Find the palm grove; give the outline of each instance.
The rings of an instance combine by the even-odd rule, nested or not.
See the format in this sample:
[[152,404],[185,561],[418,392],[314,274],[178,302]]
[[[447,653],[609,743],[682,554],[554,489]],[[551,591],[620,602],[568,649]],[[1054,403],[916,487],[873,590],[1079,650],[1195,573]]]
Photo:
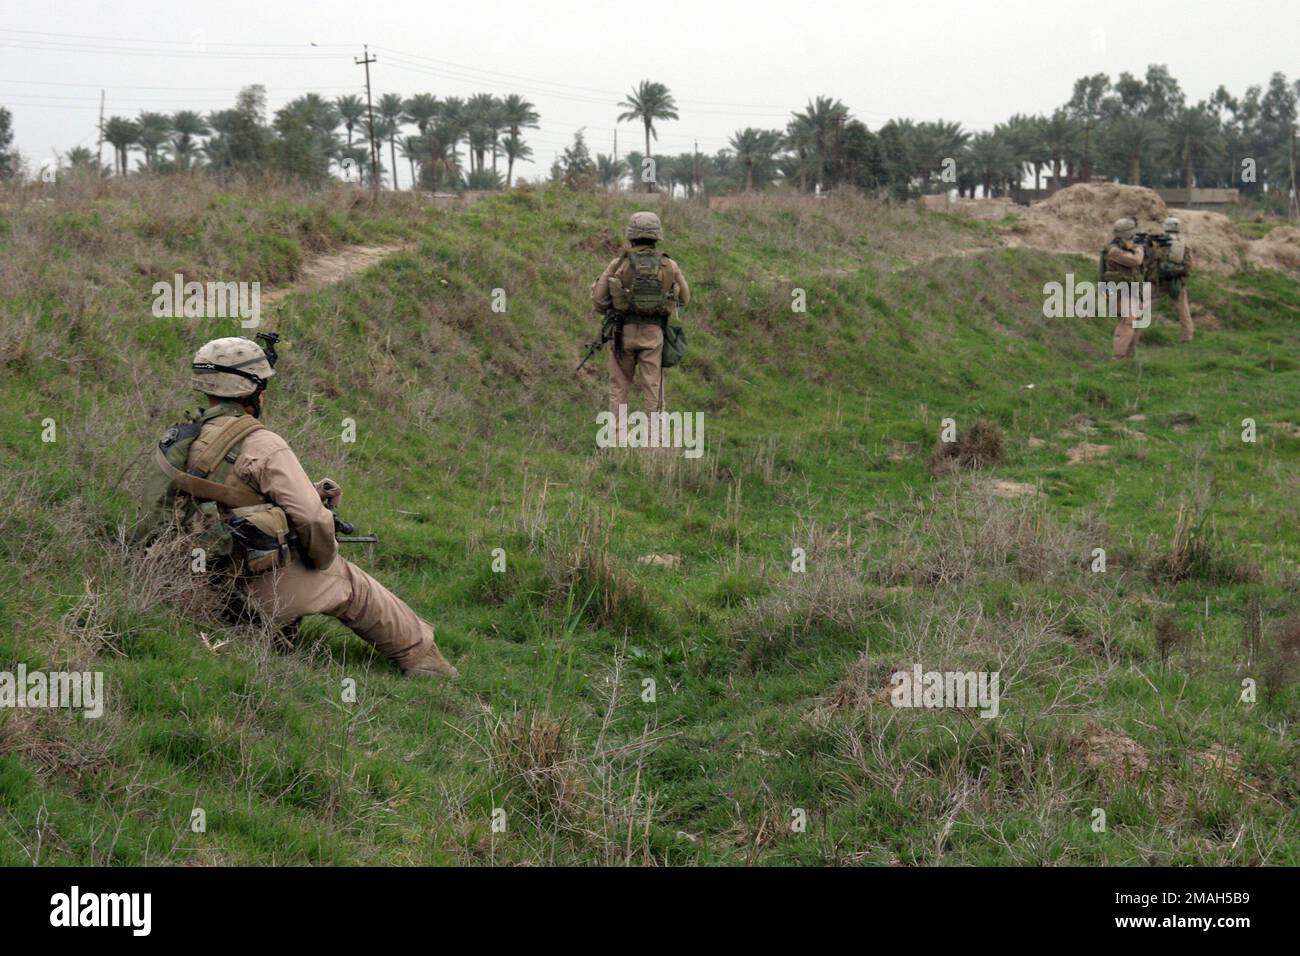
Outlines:
[[[690,196],[783,188],[815,193],[847,185],[898,199],[953,188],[966,195],[1007,195],[1030,178],[1034,187],[1098,178],[1151,186],[1239,187],[1246,195],[1276,199],[1292,191],[1299,87],[1279,72],[1235,98],[1222,85],[1208,98],[1192,104],[1166,67],[1152,64],[1143,76],[1097,74],[1076,80],[1070,99],[1048,115],[1015,114],[987,131],[971,133],[956,122],[892,119],[873,132],[837,98],[818,96],[792,115],[783,129],[742,128],[730,137],[728,147],[711,154],[653,152],[660,124],[680,119],[674,96],[663,83],[643,81],[617,106],[616,122],[639,125],[644,147],[620,157],[590,151],[582,129],[550,166],[550,179],[580,188],[665,190]],[[355,94],[328,100],[312,92],[294,99],[267,120],[265,89],[250,85],[241,91],[233,108],[205,115],[191,110],[108,118],[102,131],[119,176],[128,173],[134,153],[136,171],[160,173],[205,168],[218,173],[264,171],[318,181],[340,171],[364,181],[370,176],[370,122],[365,100]],[[405,98],[391,92],[375,100],[373,131],[383,186],[431,189],[496,189],[512,185],[518,163],[533,157],[523,131],[539,128],[534,105],[518,94],[439,98],[426,92]],[[0,174],[18,169],[4,137],[9,134],[9,115],[0,109]],[[67,166],[95,168],[94,155],[82,147],[64,155]]]
[[[369,108],[363,96],[347,95],[330,100],[311,92],[293,99],[267,120],[266,89],[255,84],[241,90],[233,107],[205,115],[188,109],[172,113],[144,112],[134,119],[114,115],[104,122],[103,139],[113,149],[115,174],[127,175],[134,155],[137,172],[169,173],[203,168],[217,173],[269,172],[308,180],[323,180],[336,173],[363,182],[370,181],[372,132],[380,184],[395,188],[454,189],[495,189],[510,186],[517,163],[532,156],[523,131],[537,128],[539,116],[532,103],[516,93],[501,97],[486,93],[441,99],[426,92],[407,97],[391,93],[379,96]],[[94,165],[94,158],[85,149],[67,154],[68,166]]]

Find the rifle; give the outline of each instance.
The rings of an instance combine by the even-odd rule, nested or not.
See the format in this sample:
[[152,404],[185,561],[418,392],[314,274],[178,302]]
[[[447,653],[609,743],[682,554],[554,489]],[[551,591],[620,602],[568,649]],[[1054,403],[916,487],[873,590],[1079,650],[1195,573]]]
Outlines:
[[[361,543],[378,544],[378,538],[374,533],[363,535],[357,535],[355,526],[351,523],[334,514],[335,540],[340,543]],[[327,507],[332,513],[334,509],[327,504]]]
[[1159,246],[1166,247],[1171,244],[1171,238],[1168,234],[1160,233],[1149,233],[1139,232],[1134,235],[1133,242],[1146,246]]
[[605,343],[613,340],[617,327],[617,314],[611,310],[606,312],[602,325],[600,336],[588,345],[586,353],[580,363],[575,370],[576,374],[594,354],[602,349]]
[[1158,285],[1160,281],[1158,264],[1161,257],[1158,253],[1158,248],[1168,248],[1171,243],[1171,237],[1163,233],[1151,233],[1139,232],[1134,235],[1133,241],[1137,244],[1143,246],[1145,254],[1142,270],[1144,280]]

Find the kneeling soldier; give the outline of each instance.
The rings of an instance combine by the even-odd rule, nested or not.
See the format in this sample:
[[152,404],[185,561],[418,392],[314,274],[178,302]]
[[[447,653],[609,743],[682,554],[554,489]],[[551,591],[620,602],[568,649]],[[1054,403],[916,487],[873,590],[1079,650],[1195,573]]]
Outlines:
[[326,479],[314,486],[286,441],[261,423],[263,399],[275,360],[274,338],[268,352],[248,339],[230,337],[208,341],[193,358],[192,386],[207,397],[208,406],[165,434],[155,454],[163,484],[149,496],[161,513],[174,513],[177,504],[228,554],[240,588],[260,614],[278,628],[293,628],[304,615],[324,614],[337,618],[409,675],[459,676],[435,644],[433,627],[371,576],[338,554],[332,506],[339,497],[339,486]]

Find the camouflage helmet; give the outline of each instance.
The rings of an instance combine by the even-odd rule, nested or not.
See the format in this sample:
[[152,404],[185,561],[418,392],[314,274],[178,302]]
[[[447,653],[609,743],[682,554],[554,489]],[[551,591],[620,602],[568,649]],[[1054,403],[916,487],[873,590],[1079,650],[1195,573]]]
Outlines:
[[1137,224],[1133,218],[1126,217],[1118,219],[1114,222],[1112,230],[1115,237],[1121,239],[1132,239],[1137,229]]
[[1181,225],[1180,220],[1171,216],[1166,218],[1163,224],[1164,230],[1168,233],[1179,233],[1181,230]]
[[233,398],[249,396],[265,385],[267,380],[275,374],[267,355],[257,343],[241,337],[225,337],[210,341],[201,347],[192,359],[192,388],[208,395]]
[[626,228],[625,233],[628,240],[645,239],[662,240],[663,236],[662,226],[659,218],[656,213],[648,211],[639,211],[633,213]]

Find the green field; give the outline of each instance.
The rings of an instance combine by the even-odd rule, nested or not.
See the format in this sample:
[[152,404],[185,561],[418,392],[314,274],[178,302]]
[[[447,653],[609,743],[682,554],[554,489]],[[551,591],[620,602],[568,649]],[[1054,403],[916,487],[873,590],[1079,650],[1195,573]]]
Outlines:
[[[668,407],[705,413],[704,457],[595,449],[606,356],[572,372],[597,323],[587,289],[616,250],[634,198],[520,188],[461,210],[433,210],[408,197],[239,190],[138,180],[0,205],[0,668],[103,670],[109,705],[99,721],[60,711],[0,710],[0,864],[1300,864],[1300,751],[1297,744],[1300,586],[1300,281],[1271,271],[1193,277],[1190,297],[1203,324],[1187,347],[1163,306],[1132,364],[1109,361],[1111,320],[1042,318],[1043,283],[1095,272],[1096,258],[999,247],[1003,228],[855,198],[772,196],[716,212],[686,202],[662,204],[666,243],[692,283],[687,363],[667,374]],[[276,655],[262,633],[225,628],[201,614],[202,588],[184,562],[148,563],[123,542],[150,444],[197,399],[187,389],[189,356],[206,339],[240,332],[237,322],[152,317],[150,286],[173,275],[288,285],[311,254],[361,243],[404,246],[367,272],[266,305],[263,324],[284,336],[265,419],[294,446],[310,474],[342,483],[344,513],[382,545],[348,552],[428,618],[463,678],[452,684],[409,681],[333,620],[310,619],[298,654]],[[1001,674],[1001,714],[895,709],[883,695],[893,671],[913,665]],[[996,423],[1005,434],[1006,460],[974,470],[932,471],[942,421]],[[1257,702],[1241,702],[1244,679],[1258,682]],[[791,311],[794,288],[806,290],[807,313]],[[1106,446],[1072,465],[1080,445]]]

